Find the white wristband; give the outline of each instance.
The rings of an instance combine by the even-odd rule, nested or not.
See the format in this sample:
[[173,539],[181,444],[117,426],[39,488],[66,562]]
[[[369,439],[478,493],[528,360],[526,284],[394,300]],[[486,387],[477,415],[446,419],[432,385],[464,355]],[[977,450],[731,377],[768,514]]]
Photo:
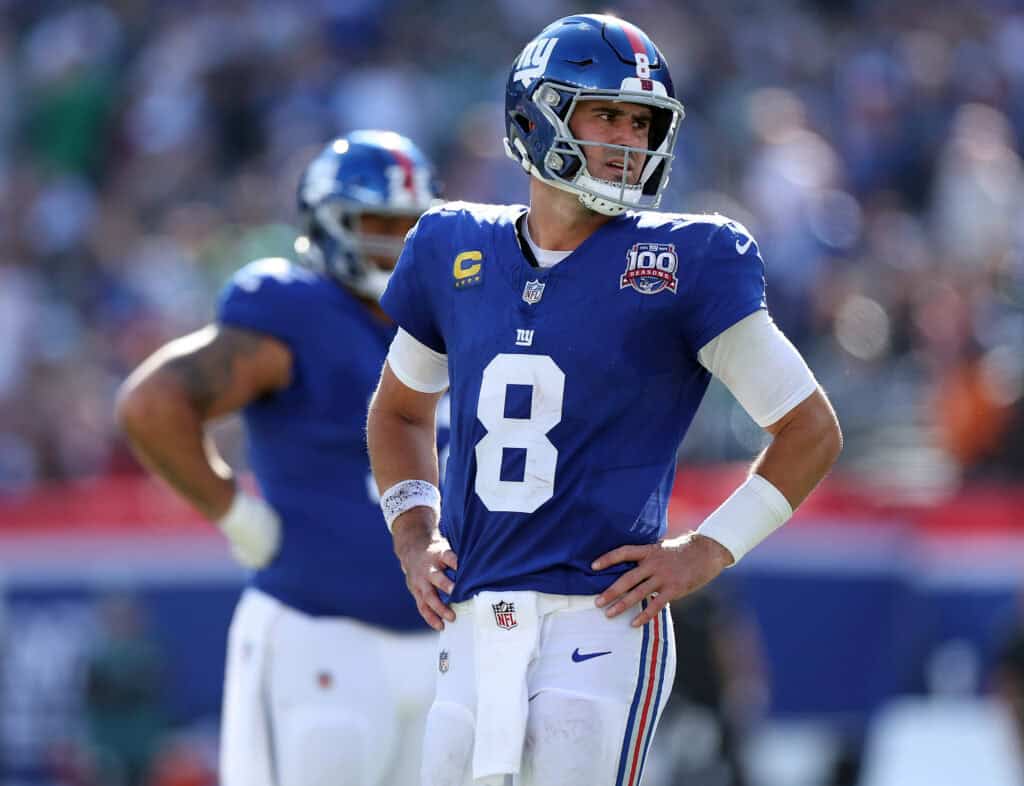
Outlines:
[[439,489],[428,481],[420,480],[404,480],[385,490],[381,495],[380,505],[389,531],[391,531],[395,520],[401,515],[412,508],[423,506],[432,509],[439,519],[441,498]]
[[240,489],[235,495],[228,511],[216,523],[229,541],[234,557],[244,566],[255,569],[262,568],[272,560],[280,547],[281,525],[279,516],[267,502]]
[[775,486],[760,475],[752,474],[733,494],[703,521],[696,532],[713,539],[725,547],[733,556],[735,564],[750,550],[789,519],[793,511],[787,499]]

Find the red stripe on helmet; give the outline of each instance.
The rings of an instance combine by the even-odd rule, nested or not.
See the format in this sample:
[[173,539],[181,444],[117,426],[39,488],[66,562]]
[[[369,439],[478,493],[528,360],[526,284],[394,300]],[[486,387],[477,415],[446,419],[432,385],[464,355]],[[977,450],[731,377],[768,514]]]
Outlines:
[[643,35],[637,27],[630,23],[624,20],[618,19],[617,22],[620,26],[625,34],[633,50],[634,54],[649,54],[643,40]]
[[389,151],[394,157],[403,170],[404,176],[404,188],[411,194],[415,193],[413,176],[414,172],[414,166],[412,160],[402,152],[396,149],[389,149]]

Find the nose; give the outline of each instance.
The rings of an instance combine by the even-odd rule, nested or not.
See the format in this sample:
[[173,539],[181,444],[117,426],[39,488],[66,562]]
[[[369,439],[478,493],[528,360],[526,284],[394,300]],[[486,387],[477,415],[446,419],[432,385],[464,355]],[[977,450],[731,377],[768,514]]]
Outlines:
[[615,144],[619,144],[631,146],[639,146],[646,147],[646,138],[647,134],[646,129],[635,127],[630,117],[623,117],[615,124],[613,138]]
[[[610,141],[614,144],[637,148],[646,149],[648,140],[646,128],[636,128],[630,118],[622,118],[615,126],[613,137]],[[631,175],[637,175],[635,168],[643,161],[642,153],[621,151],[616,155],[622,155],[623,161]]]

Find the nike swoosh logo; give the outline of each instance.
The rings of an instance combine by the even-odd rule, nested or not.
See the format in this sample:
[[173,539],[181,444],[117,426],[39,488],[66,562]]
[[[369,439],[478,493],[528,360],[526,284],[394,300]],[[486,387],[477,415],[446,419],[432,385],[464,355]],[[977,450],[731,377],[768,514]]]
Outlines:
[[578,663],[594,658],[609,654],[611,654],[611,651],[607,651],[581,654],[577,647],[572,654],[572,661]]
[[744,255],[750,247],[753,241],[752,237],[747,237],[745,242],[738,240],[736,241],[735,246],[737,253],[741,255]]

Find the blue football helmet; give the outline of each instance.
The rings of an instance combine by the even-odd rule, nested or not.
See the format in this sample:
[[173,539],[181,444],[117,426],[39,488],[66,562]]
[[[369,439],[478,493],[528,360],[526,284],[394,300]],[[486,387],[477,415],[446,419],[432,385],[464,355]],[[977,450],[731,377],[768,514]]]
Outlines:
[[360,296],[378,300],[386,287],[391,271],[376,265],[370,257],[383,257],[396,261],[404,244],[401,238],[368,234],[359,229],[363,214],[417,217],[438,202],[438,186],[430,162],[414,143],[405,137],[391,131],[357,131],[329,143],[305,169],[298,188],[298,208],[306,225],[305,234],[296,239],[295,249],[302,261],[333,276]]
[[[507,82],[505,152],[535,178],[576,195],[585,207],[606,215],[617,215],[630,208],[656,208],[667,184],[679,125],[685,111],[676,97],[665,59],[651,39],[637,27],[614,16],[592,14],[567,16],[547,26],[516,58]],[[642,161],[639,181],[631,184],[627,167],[618,182],[598,178],[588,173],[584,151],[568,126],[579,102],[590,99],[621,101],[650,106],[652,118],[647,148],[588,142],[588,146],[600,146],[622,151],[626,161]]]

